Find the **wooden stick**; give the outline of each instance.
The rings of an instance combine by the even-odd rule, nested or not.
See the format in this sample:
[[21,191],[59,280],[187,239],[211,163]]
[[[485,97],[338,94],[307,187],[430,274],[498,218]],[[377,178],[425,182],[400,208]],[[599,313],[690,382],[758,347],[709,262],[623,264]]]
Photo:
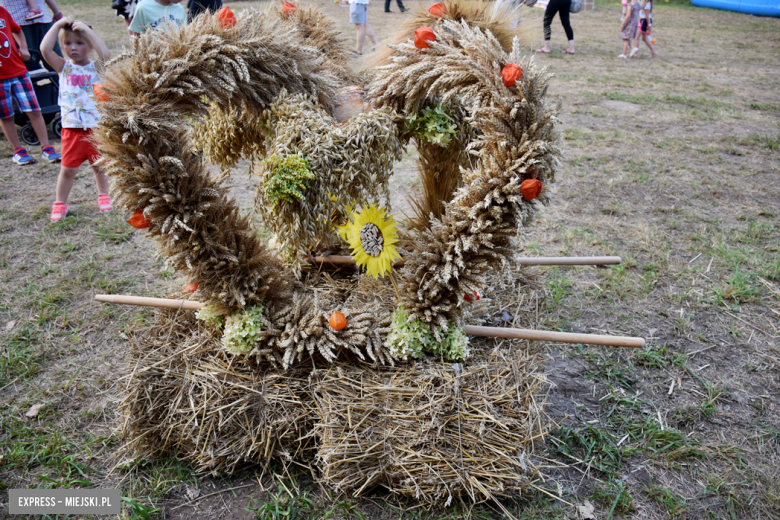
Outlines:
[[[474,326],[466,325],[465,330],[466,334],[474,336],[532,340],[581,344],[589,344],[622,347],[641,348],[645,346],[645,339],[637,337],[613,336],[590,334],[568,333],[526,329]],[[204,306],[202,302],[121,295],[95,295],[94,300],[103,302],[121,304],[170,308],[174,309],[197,310]]]
[[614,336],[590,334],[568,333],[549,331],[543,331],[526,329],[472,326],[466,325],[465,330],[466,334],[473,336],[507,338],[568,343],[575,343],[637,348],[645,347],[645,339],[638,337]]
[[[522,265],[614,265],[622,263],[622,258],[615,256],[602,256],[600,257],[530,257],[520,258],[515,261]],[[350,256],[329,255],[331,256],[322,256],[308,257],[309,262],[320,264],[320,263],[341,264],[353,265],[357,262]],[[402,258],[395,261],[393,265],[397,267],[404,265],[405,259]]]
[[133,296],[125,295],[95,295],[94,299],[101,302],[131,305],[157,307],[176,309],[193,310],[198,310],[204,306],[202,302],[181,300]]

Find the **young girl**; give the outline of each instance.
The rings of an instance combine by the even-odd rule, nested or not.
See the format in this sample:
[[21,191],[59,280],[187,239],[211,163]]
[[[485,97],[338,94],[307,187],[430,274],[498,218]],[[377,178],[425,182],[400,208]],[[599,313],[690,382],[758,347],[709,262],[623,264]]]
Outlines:
[[[55,23],[45,35],[40,47],[44,58],[59,75],[59,101],[62,119],[62,165],[57,184],[55,201],[52,208],[51,222],[59,222],[67,213],[67,199],[81,164],[87,159],[92,166],[98,190],[98,206],[101,212],[113,210],[111,200],[108,194],[108,181],[103,171],[93,164],[101,157],[91,140],[92,129],[97,126],[99,117],[93,97],[93,85],[100,83],[95,63],[89,59],[90,50],[95,50],[101,63],[111,56],[105,44],[87,24],[64,17]],[[62,58],[54,52],[54,44],[58,37],[63,52],[69,61]]]
[[626,13],[622,23],[620,36],[624,43],[623,48],[623,52],[617,58],[627,59],[627,54],[631,40],[635,37],[637,29],[638,15],[640,6],[637,0],[633,0],[627,7]]
[[652,0],[645,0],[646,2],[643,9],[639,12],[639,19],[637,27],[637,32],[633,48],[631,50],[629,57],[633,57],[638,53],[639,49],[638,47],[640,38],[646,43],[651,52],[649,57],[652,58],[658,54],[648,36],[650,32],[650,19],[653,3],[652,5]]

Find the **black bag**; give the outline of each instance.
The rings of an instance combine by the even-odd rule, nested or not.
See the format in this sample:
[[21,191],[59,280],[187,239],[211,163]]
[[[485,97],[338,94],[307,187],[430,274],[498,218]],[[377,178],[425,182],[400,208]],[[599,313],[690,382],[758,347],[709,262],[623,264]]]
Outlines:
[[570,9],[569,8],[570,13],[579,13],[582,8],[582,0],[571,0]]

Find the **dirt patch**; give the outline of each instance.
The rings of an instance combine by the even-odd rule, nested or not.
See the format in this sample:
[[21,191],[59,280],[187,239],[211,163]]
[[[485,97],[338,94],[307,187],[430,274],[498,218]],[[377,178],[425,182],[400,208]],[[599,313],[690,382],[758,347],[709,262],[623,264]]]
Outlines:
[[638,112],[643,108],[639,105],[634,103],[622,101],[612,100],[608,100],[601,103],[604,107],[620,112],[633,113]]

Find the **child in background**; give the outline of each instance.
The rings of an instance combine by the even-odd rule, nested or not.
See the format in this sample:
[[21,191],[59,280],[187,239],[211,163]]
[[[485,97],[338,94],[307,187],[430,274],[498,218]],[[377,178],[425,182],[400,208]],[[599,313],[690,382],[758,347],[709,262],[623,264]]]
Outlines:
[[627,59],[627,53],[629,49],[630,41],[635,37],[637,30],[640,5],[637,0],[633,0],[631,4],[627,6],[626,12],[622,22],[620,36],[624,43],[623,48],[623,52],[617,58]]
[[14,119],[12,96],[16,98],[20,110],[26,113],[35,132],[41,142],[43,158],[51,162],[59,161],[60,157],[49,144],[48,133],[28,72],[22,60],[29,60],[30,56],[25,36],[21,28],[4,7],[0,6],[0,80],[2,87],[0,94],[0,121],[4,134],[14,148],[13,162],[22,165],[31,164],[35,161],[20,144]]
[[140,34],[144,33],[149,28],[155,29],[160,25],[168,21],[182,26],[186,21],[186,14],[184,8],[179,4],[184,0],[141,0],[137,5],[131,22],[128,28],[131,33]]
[[[111,53],[98,35],[85,23],[64,18],[54,24],[44,37],[41,46],[43,57],[59,75],[59,104],[61,108],[63,158],[51,215],[51,222],[59,222],[67,213],[67,200],[80,166],[87,159],[92,166],[98,191],[98,206],[101,213],[113,209],[111,200],[108,194],[108,181],[102,169],[94,164],[101,157],[92,140],[92,129],[97,126],[99,118],[94,99],[93,85],[101,83],[96,68],[96,62],[89,60],[89,52],[94,49],[97,53],[100,63],[109,59]],[[63,51],[69,60],[65,60],[54,52],[54,44],[58,37]]]
[[650,30],[649,21],[650,14],[652,10],[652,0],[646,0],[644,8],[640,11],[636,37],[635,39],[634,46],[631,50],[629,57],[633,57],[638,53],[639,49],[638,47],[640,38],[646,43],[651,52],[649,58],[652,58],[658,54],[648,36]]

